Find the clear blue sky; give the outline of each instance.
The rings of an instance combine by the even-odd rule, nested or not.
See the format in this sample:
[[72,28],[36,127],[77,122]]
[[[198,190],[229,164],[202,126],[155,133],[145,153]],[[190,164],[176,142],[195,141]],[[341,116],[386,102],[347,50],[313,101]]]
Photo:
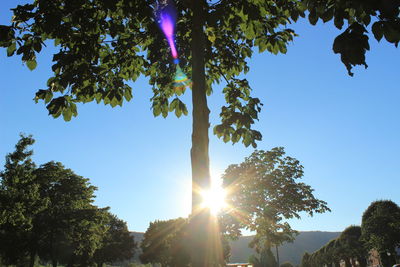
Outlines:
[[[305,167],[304,182],[315,188],[315,195],[328,203],[333,212],[292,221],[292,226],[298,230],[315,230],[340,231],[352,224],[360,224],[361,215],[371,201],[379,199],[391,199],[400,204],[400,157],[399,91],[400,50],[384,42],[371,41],[372,51],[367,54],[368,69],[356,68],[354,77],[349,77],[339,58],[331,49],[333,38],[339,33],[332,26],[319,23],[316,28],[301,22],[293,26],[299,35],[289,49],[286,55],[255,54],[251,61],[251,71],[246,76],[254,90],[254,96],[258,96],[265,105],[256,126],[263,134],[263,141],[259,143],[259,149],[269,149],[276,146],[285,146],[288,155],[298,158]],[[111,206],[111,211],[127,222],[131,231],[145,231],[150,221],[187,216],[190,210],[190,154],[191,116],[176,119],[173,114],[166,119],[153,117],[150,107],[151,88],[143,78],[134,84],[134,99],[122,107],[112,108],[91,103],[79,106],[79,116],[70,122],[49,117],[43,103],[36,104],[32,100],[37,89],[44,88],[51,73],[51,51],[45,52],[39,56],[37,69],[31,72],[23,65],[18,57],[7,58],[5,49],[0,49],[0,116],[1,120],[0,141],[0,165],[4,166],[4,156],[13,150],[21,132],[33,135],[36,140],[34,160],[39,164],[52,160],[59,161],[80,175],[90,178],[91,182],[98,187],[96,204],[100,206]],[[222,172],[229,164],[240,162],[253,151],[240,145],[225,144],[211,134],[210,148],[211,166],[215,175]],[[209,99],[212,125],[217,124],[220,107],[223,103],[220,87],[215,87],[215,93]],[[11,16],[9,9],[20,1],[13,0],[2,0],[0,6],[0,24],[7,24]],[[190,99],[190,90],[184,99]]]

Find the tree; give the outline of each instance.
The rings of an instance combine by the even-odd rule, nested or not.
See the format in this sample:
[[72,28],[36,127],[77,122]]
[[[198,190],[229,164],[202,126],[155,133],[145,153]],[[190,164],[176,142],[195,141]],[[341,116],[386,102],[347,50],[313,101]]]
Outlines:
[[51,261],[54,267],[59,263],[71,264],[75,261],[82,262],[88,262],[92,257],[96,249],[100,246],[101,240],[106,230],[106,222],[108,218],[105,213],[108,208],[104,209],[100,209],[92,204],[94,200],[94,192],[97,188],[89,183],[89,179],[83,177],[75,174],[72,170],[65,168],[60,162],[49,162],[40,166],[35,172],[37,178],[37,182],[40,186],[40,193],[42,198],[47,198],[49,202],[48,207],[39,214],[36,218],[33,230],[37,238],[33,244],[42,259]]
[[102,238],[100,247],[96,249],[93,257],[98,267],[102,267],[104,263],[111,263],[113,262],[127,260],[133,257],[135,249],[137,245],[134,240],[127,228],[127,226],[125,222],[119,219],[114,215],[108,213],[107,231]]
[[151,222],[149,227],[145,233],[141,245],[142,253],[140,256],[140,260],[144,263],[158,263],[162,266],[175,266],[179,267],[188,266],[189,262],[189,256],[184,243],[185,228],[187,227],[188,220],[181,218],[164,221],[159,221]]
[[[21,138],[15,146],[16,150],[6,156],[6,162],[3,171],[0,172],[1,181],[0,188],[0,228],[0,251],[3,261],[7,264],[26,265],[33,266],[35,254],[31,249],[31,242],[33,225],[35,216],[47,207],[47,200],[40,197],[39,188],[35,181],[36,177],[34,171],[36,167],[31,158],[33,151],[27,149],[36,141],[30,136],[25,136],[21,135]],[[28,257],[30,259],[28,264]]]
[[389,200],[381,200],[370,203],[370,205],[363,214],[361,228],[362,238],[368,249],[376,249],[380,255],[382,262],[384,266],[392,266],[395,262],[395,248],[400,245],[400,209],[397,204]]
[[63,263],[70,267],[77,263],[83,266],[90,266],[95,258],[97,262],[127,259],[132,256],[135,244],[124,222],[109,213],[107,208],[102,209],[93,205],[95,187],[90,184],[88,179],[75,174],[72,170],[65,168],[61,163],[52,161],[42,165],[38,169],[30,157],[34,153],[27,148],[35,142],[31,136],[22,136],[16,146],[16,151],[6,156],[5,170],[0,173],[1,180],[0,189],[0,239],[0,254],[4,263],[33,267],[38,255],[43,260],[51,262],[53,266]]
[[0,245],[0,253],[5,264],[15,264],[19,266],[29,266],[33,267],[38,254],[43,259],[52,261],[54,267],[59,262],[67,263],[72,258],[81,262],[88,262],[99,244],[105,228],[104,220],[104,211],[92,205],[95,187],[89,184],[89,180],[77,175],[71,170],[64,167],[61,163],[49,162],[37,168],[35,164],[31,159],[32,151],[27,148],[36,141],[30,136],[22,136],[16,146],[16,151],[7,155],[5,168],[0,174],[1,179],[0,194],[0,237],[2,241]]
[[329,210],[325,202],[317,199],[312,195],[313,189],[309,186],[296,180],[303,178],[303,166],[294,158],[285,155],[284,149],[281,146],[268,151],[255,151],[241,163],[230,165],[225,171],[223,175],[223,185],[227,192],[227,200],[229,208],[223,216],[223,221],[227,224],[231,225],[225,229],[240,229],[244,228],[255,232],[255,237],[250,245],[257,249],[270,248],[274,245],[280,245],[285,241],[289,241],[293,240],[296,233],[285,220],[293,218],[300,218],[299,212],[305,212],[312,216],[315,213],[321,213]]
[[[191,74],[193,85],[192,89],[193,123],[191,156],[193,189],[200,188],[205,190],[209,187],[210,179],[208,147],[209,111],[206,96],[211,94],[213,85],[222,81],[227,82],[224,90],[226,105],[220,110],[221,124],[214,126],[214,133],[226,142],[242,142],[246,145],[256,146],[256,141],[261,140],[261,133],[251,127],[258,118],[261,104],[258,98],[252,97],[248,80],[238,78],[240,74],[249,72],[247,61],[252,55],[253,49],[258,48],[259,52],[286,53],[288,44],[297,34],[286,26],[307,15],[311,24],[316,24],[319,19],[326,21],[334,20],[336,28],[342,29],[344,22],[348,23],[346,30],[336,38],[333,47],[334,52],[341,55],[341,59],[352,76],[351,68],[356,65],[366,65],[365,54],[369,47],[367,29],[371,23],[371,17],[377,17],[372,26],[372,32],[377,40],[384,38],[397,46],[400,39],[399,1],[337,1],[333,0],[235,1],[175,0],[178,19],[176,36],[184,71]],[[178,98],[182,91],[173,90],[173,70],[171,60],[167,58],[167,44],[158,28],[154,13],[156,7],[162,7],[171,0],[115,0],[111,1],[97,0],[38,0],[30,4],[15,7],[12,25],[0,25],[0,46],[6,47],[8,56],[22,55],[22,60],[31,70],[36,67],[36,54],[40,52],[46,40],[54,40],[60,51],[54,55],[53,75],[47,82],[48,88],[39,90],[36,95],[36,101],[43,100],[52,116],[58,117],[62,114],[65,120],[78,115],[76,103],[95,101],[115,106],[132,99],[132,90],[128,83],[137,79],[141,75],[147,76],[153,89],[152,108],[155,116],[161,115],[166,117],[171,110],[178,116],[188,113],[185,104]],[[202,200],[198,190],[192,190],[192,213],[196,215]],[[193,225],[200,228],[194,231],[205,231],[201,217],[208,216],[201,213],[194,217]],[[193,256],[202,255],[196,250]],[[206,245],[200,242],[198,249]],[[195,266],[205,265],[199,262]]]

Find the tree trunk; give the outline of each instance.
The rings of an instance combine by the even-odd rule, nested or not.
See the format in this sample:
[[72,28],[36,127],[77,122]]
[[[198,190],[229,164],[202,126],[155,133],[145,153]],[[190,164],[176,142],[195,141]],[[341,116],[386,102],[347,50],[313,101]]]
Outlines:
[[209,151],[209,138],[208,134],[209,128],[209,110],[207,105],[206,88],[205,63],[205,40],[204,25],[206,1],[202,0],[192,0],[191,3],[193,12],[192,27],[192,41],[191,45],[192,53],[192,94],[193,118],[191,159],[192,173],[192,212],[190,221],[191,235],[190,240],[192,267],[209,267],[221,260],[222,252],[221,241],[219,237],[218,222],[210,214],[209,210],[201,208],[202,198],[201,192],[210,188]]
[[358,260],[360,267],[367,267],[367,261],[365,257],[361,257],[359,258],[358,259]]
[[206,90],[205,63],[204,55],[205,51],[205,38],[203,29],[204,21],[204,9],[203,5],[205,4],[203,0],[193,0],[193,15],[192,38],[192,82],[193,80],[192,91],[193,119],[191,156],[192,174],[192,215],[200,212],[202,199],[201,190],[206,190],[210,187],[209,153],[208,149],[209,143],[208,131],[209,129],[209,110],[207,105]]
[[30,267],[34,267],[35,263],[36,253],[31,251],[30,253],[29,266]]
[[279,252],[277,244],[275,247],[276,249],[276,254],[277,266],[279,267],[280,265]]
[[57,267],[58,263],[56,259],[52,259],[52,265],[53,267]]

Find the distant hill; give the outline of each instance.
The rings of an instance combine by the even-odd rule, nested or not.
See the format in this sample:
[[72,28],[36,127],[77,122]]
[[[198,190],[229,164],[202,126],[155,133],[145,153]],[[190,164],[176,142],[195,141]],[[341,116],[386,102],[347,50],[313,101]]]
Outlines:
[[[280,262],[290,261],[292,263],[296,265],[300,263],[302,255],[306,252],[311,253],[318,249],[324,245],[329,241],[339,236],[341,232],[332,232],[310,231],[305,232],[300,232],[293,243],[286,243],[279,247],[279,252]],[[248,245],[254,236],[242,236],[238,240],[230,242],[231,248],[231,253],[230,262],[247,262],[249,256],[255,253]],[[136,242],[140,242],[142,240],[144,233],[138,232],[130,232]],[[136,254],[134,258],[138,261],[138,256],[140,253],[140,249]],[[274,256],[275,254],[275,250],[273,250]]]
[[[341,232],[330,232],[310,231],[308,232],[300,232],[293,243],[286,243],[279,247],[279,253],[280,263],[288,261],[296,265],[300,264],[301,258],[305,252],[312,252],[318,249],[324,245],[329,241],[339,236]],[[254,236],[243,236],[237,240],[230,243],[231,247],[231,253],[230,262],[247,262],[249,256],[255,253],[254,249],[249,248],[248,245]],[[275,248],[272,251],[275,256]]]

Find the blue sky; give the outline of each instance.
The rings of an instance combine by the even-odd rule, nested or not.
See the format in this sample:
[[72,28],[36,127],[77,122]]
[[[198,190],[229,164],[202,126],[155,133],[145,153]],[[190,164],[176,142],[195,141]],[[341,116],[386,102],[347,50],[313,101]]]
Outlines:
[[[319,23],[317,27],[309,26],[305,21],[292,26],[299,35],[291,45],[286,55],[255,54],[250,62],[251,70],[246,76],[254,90],[254,95],[260,98],[264,106],[256,127],[263,135],[263,141],[259,143],[259,149],[265,150],[278,146],[285,146],[288,155],[298,158],[305,167],[304,182],[313,186],[317,197],[328,202],[332,212],[291,221],[292,226],[298,230],[340,231],[352,224],[360,224],[361,216],[371,201],[379,199],[391,199],[400,204],[399,186],[400,150],[399,132],[400,96],[399,83],[400,51],[385,42],[370,41],[372,50],[367,55],[368,69],[356,68],[354,77],[349,77],[338,56],[333,53],[331,48],[334,37],[339,33],[332,25]],[[51,71],[51,49],[41,54],[38,59],[38,68],[31,72],[23,65],[18,57],[7,58],[5,49],[0,49],[0,116],[1,120],[0,141],[0,165],[4,166],[4,156],[13,150],[21,132],[33,135],[36,140],[34,160],[39,164],[52,160],[59,161],[80,175],[90,178],[91,182],[98,187],[96,205],[111,207],[111,211],[127,222],[131,231],[145,231],[150,221],[187,216],[190,211],[190,154],[191,116],[176,119],[173,114],[166,119],[153,117],[150,107],[151,88],[143,77],[134,84],[134,99],[122,107],[113,108],[92,103],[79,106],[79,116],[70,122],[49,117],[43,103],[36,104],[32,100],[37,89],[44,88]],[[210,156],[213,175],[219,175],[230,164],[240,162],[253,151],[240,145],[225,144],[214,136],[210,128]],[[218,116],[223,100],[220,87],[215,87],[215,92],[209,99],[212,126],[218,123]],[[11,14],[9,9],[20,1],[6,0],[0,3],[0,24],[8,23]],[[183,99],[190,100],[190,90]]]

